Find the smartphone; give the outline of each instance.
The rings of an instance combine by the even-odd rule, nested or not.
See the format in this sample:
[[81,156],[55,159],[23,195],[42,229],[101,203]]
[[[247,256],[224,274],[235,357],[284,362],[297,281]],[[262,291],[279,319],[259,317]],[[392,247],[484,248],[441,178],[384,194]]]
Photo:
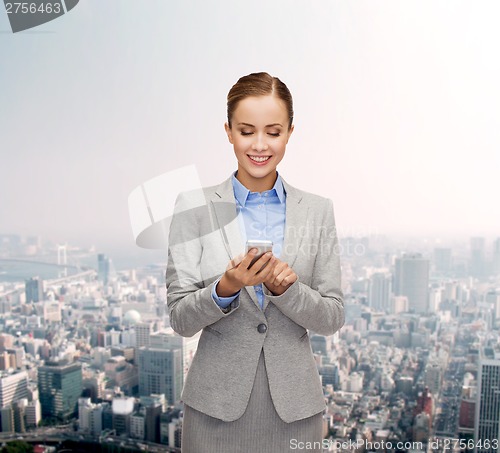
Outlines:
[[[272,252],[273,242],[269,240],[248,240],[246,244],[246,250],[247,254],[252,248],[257,248],[258,251],[256,256],[253,259],[249,266],[249,268],[265,253],[269,251]],[[265,267],[266,263],[261,270]]]

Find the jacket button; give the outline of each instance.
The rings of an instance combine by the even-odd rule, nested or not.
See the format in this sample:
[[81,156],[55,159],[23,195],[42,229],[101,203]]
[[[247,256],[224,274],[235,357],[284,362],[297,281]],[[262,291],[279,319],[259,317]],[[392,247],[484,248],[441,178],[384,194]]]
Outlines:
[[267,325],[265,324],[259,324],[257,328],[258,332],[261,333],[265,333],[267,330]]

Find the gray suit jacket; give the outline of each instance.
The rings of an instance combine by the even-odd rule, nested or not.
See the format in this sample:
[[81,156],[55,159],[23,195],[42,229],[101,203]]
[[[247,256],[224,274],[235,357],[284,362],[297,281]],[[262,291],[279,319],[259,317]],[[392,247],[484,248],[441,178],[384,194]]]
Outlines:
[[185,403],[204,413],[225,421],[233,421],[243,415],[250,396],[260,354],[263,347],[272,400],[279,415],[286,423],[309,417],[325,409],[325,403],[321,383],[309,340],[308,330],[323,335],[332,335],[344,325],[344,308],[337,237],[331,200],[294,188],[283,180],[286,195],[286,222],[281,260],[286,261],[299,277],[282,295],[275,296],[264,286],[265,303],[261,310],[253,287],[245,287],[226,312],[215,303],[211,296],[214,281],[225,272],[230,259],[245,251],[239,228],[231,177],[221,184],[196,191],[181,193],[177,199],[175,212],[170,229],[166,276],[167,298],[171,327],[182,336],[190,337],[202,330],[197,351],[190,366],[181,397]]

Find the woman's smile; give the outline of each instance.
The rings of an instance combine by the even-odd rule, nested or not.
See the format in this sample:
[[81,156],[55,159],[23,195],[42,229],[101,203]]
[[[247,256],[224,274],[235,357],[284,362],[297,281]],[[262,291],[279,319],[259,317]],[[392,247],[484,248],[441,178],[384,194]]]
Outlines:
[[261,156],[247,155],[250,159],[254,165],[261,166],[266,165],[269,161],[271,157],[272,156]]

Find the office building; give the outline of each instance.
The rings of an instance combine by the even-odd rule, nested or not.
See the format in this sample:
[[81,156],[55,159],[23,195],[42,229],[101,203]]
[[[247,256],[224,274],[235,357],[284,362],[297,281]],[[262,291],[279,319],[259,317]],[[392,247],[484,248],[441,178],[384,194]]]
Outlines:
[[43,300],[43,281],[38,278],[40,277],[34,277],[25,281],[25,285],[26,303],[35,302],[39,302]]
[[103,282],[104,286],[108,284],[112,273],[112,260],[105,255],[101,253],[102,254],[98,254],[98,276],[99,280]]
[[178,349],[181,351],[183,375],[182,384],[183,386],[190,366],[197,349],[201,331],[191,337],[183,337],[174,332],[172,328],[166,328],[168,329],[150,335],[150,346],[154,348],[169,349]]
[[60,420],[65,421],[74,416],[77,409],[78,399],[81,395],[83,387],[82,382],[82,371],[81,364],[77,363],[57,362],[47,362],[45,366],[38,367],[38,384],[43,417],[54,417]]
[[182,362],[181,351],[178,349],[166,349],[142,347],[138,351],[139,389],[139,394],[146,396],[153,394],[164,394],[169,404],[174,405],[180,401],[180,395],[182,388]]
[[41,420],[41,407],[40,402],[37,398],[36,400],[28,402],[25,407],[26,425],[29,428],[39,427],[38,426]]
[[378,311],[391,312],[391,305],[392,277],[389,273],[383,272],[376,272],[370,277],[369,286],[369,296],[368,298],[369,306]]
[[4,372],[0,374],[0,408],[11,405],[11,404],[29,396],[28,387],[28,376],[26,371],[21,371],[16,373],[10,373]]
[[434,260],[435,270],[437,274],[447,276],[445,275],[449,275],[452,270],[452,252],[450,248],[434,248]]
[[1,429],[2,433],[14,432],[15,430],[14,411],[12,406],[7,406],[0,409]]
[[140,410],[140,411],[133,413],[130,418],[130,437],[134,439],[145,440],[145,415],[144,410]]
[[485,237],[472,237],[470,240],[470,248],[469,271],[469,275],[476,277],[484,277],[486,273],[485,246]]
[[134,398],[129,398],[125,397],[123,398],[114,398],[112,402],[113,429],[116,430],[116,434],[119,435],[125,434],[129,435],[130,431],[130,423],[132,414],[134,410]]
[[145,440],[152,442],[160,442],[160,417],[162,413],[162,407],[160,403],[156,403],[150,405],[145,408]]
[[150,346],[150,337],[153,333],[155,327],[153,322],[140,322],[134,325],[136,341],[136,345],[137,349]]
[[500,238],[498,238],[493,242],[492,261],[492,274],[495,275],[500,275]]
[[[476,441],[479,439],[500,439],[500,392],[497,391],[500,387],[500,353],[490,348],[482,348],[480,352],[478,375],[477,398],[475,416],[475,426],[474,437]],[[496,452],[492,445],[487,446],[484,444],[476,448],[476,453]]]
[[405,254],[400,258],[396,258],[395,264],[394,287],[394,294],[397,296],[406,296],[408,300],[409,311],[415,313],[427,313],[429,301],[429,260],[424,258],[419,252],[414,254]]

